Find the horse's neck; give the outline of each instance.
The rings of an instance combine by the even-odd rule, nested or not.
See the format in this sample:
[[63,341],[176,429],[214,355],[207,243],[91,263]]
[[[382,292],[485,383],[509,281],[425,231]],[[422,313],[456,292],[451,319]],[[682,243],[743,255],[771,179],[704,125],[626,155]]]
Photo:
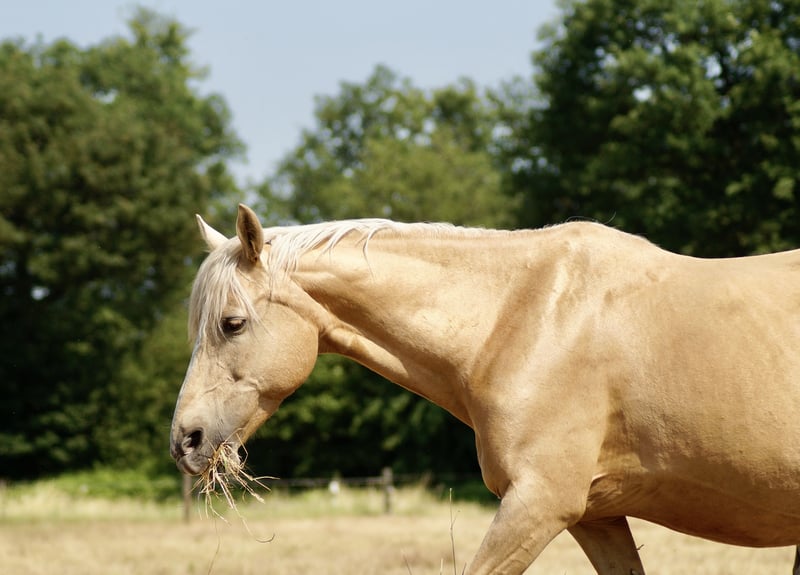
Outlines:
[[495,242],[396,239],[376,237],[371,240],[366,255],[362,247],[337,246],[330,254],[308,254],[294,275],[301,288],[329,312],[328,323],[322,330],[321,351],[348,356],[398,384],[428,398],[469,424],[468,410],[454,387],[464,385],[480,353],[481,346],[495,327],[502,298],[498,297],[508,286],[508,267],[502,264],[504,250]]
[[299,286],[315,301],[322,317],[320,351],[348,356],[394,382],[432,400],[469,424],[470,398],[487,382],[514,376],[514,369],[522,369],[528,348],[541,336],[539,325],[571,325],[579,323],[579,308],[569,303],[581,294],[602,291],[597,271],[619,266],[620,258],[659,269],[665,253],[641,239],[587,223],[574,223],[536,231],[507,234],[495,233],[455,235],[435,239],[376,234],[365,249],[362,242],[343,242],[328,252],[319,250],[305,255],[293,276]]

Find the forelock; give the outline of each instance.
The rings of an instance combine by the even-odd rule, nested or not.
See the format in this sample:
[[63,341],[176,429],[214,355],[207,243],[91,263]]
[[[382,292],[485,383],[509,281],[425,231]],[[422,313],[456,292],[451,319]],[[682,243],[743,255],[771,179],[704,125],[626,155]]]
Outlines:
[[202,263],[195,278],[190,296],[188,330],[190,339],[195,340],[206,338],[217,340],[224,337],[220,322],[231,297],[243,307],[248,316],[254,319],[258,317],[252,301],[242,284],[237,270],[242,254],[241,244],[237,241],[229,241],[228,243],[211,252]]

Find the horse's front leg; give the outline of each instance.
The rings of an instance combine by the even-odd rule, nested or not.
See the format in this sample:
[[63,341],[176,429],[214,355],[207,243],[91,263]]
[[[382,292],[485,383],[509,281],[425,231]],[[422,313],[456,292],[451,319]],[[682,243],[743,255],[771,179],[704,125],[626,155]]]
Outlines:
[[605,520],[578,523],[569,528],[571,534],[579,544],[599,575],[644,575],[644,570],[632,535],[626,517],[617,517]]
[[520,575],[525,571],[551,540],[568,526],[569,520],[555,499],[548,497],[540,484],[532,483],[516,484],[512,483],[504,494],[498,511],[478,551],[466,571],[467,575]]

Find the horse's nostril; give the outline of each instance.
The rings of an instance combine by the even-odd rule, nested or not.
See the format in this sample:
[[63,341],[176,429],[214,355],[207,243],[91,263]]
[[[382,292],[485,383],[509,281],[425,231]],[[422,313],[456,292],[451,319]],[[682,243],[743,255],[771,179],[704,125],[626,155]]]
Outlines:
[[201,444],[203,437],[203,429],[198,429],[193,431],[185,436],[181,443],[181,447],[183,452],[187,454],[191,452]]

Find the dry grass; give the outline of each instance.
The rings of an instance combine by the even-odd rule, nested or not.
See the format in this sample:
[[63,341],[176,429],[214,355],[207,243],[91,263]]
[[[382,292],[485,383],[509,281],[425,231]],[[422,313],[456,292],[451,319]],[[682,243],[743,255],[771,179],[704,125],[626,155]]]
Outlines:
[[249,495],[259,502],[264,504],[264,500],[260,493],[270,490],[262,481],[275,478],[273,477],[256,477],[250,474],[245,465],[246,460],[240,458],[237,447],[224,441],[217,448],[210,459],[208,468],[202,473],[195,487],[204,498],[206,514],[212,514],[223,519],[222,514],[214,506],[215,499],[223,499],[229,509],[238,512],[238,506],[236,502],[235,491],[241,492],[243,497]]
[[[158,506],[126,501],[109,502],[70,497],[53,491],[16,496],[0,495],[0,572],[19,575],[58,574],[71,575],[132,574],[189,575],[211,573],[218,575],[242,575],[255,574],[286,575],[299,573],[389,575],[431,575],[453,573],[450,529],[452,524],[459,572],[477,548],[491,520],[494,510],[472,504],[454,503],[451,510],[446,498],[436,498],[422,488],[398,489],[394,516],[382,516],[382,494],[377,490],[344,490],[335,498],[323,490],[290,497],[277,491],[264,498],[264,504],[238,501],[238,512],[245,517],[254,537],[238,522],[204,517],[202,500],[198,501],[198,515],[187,525],[182,522],[180,504]],[[650,524],[631,522],[649,575],[725,575],[736,573],[787,575],[791,570],[793,552],[789,548],[760,550],[730,547],[683,536]],[[594,573],[571,537],[564,534],[552,542],[528,574],[587,575]],[[230,520],[237,514],[218,510]],[[256,541],[274,535],[270,544]]]

